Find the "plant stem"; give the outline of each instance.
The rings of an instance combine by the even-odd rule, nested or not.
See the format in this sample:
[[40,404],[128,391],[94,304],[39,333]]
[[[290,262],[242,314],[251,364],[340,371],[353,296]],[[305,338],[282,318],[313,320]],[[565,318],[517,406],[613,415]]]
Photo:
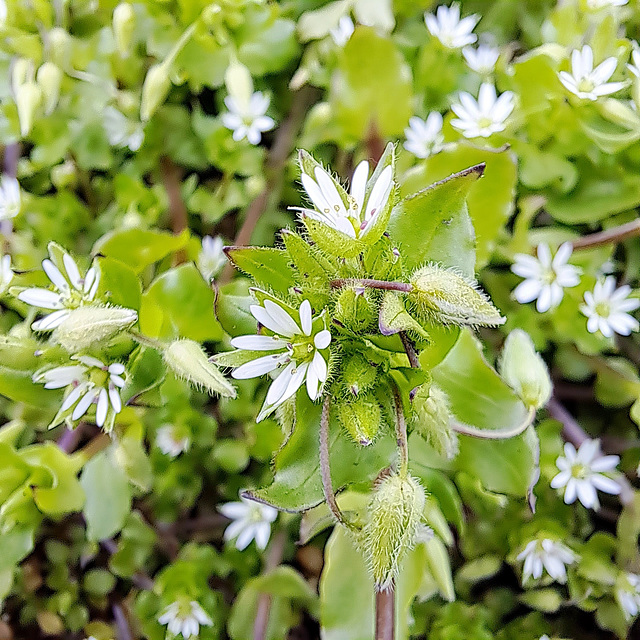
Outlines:
[[65,426],[63,432],[57,441],[58,447],[63,451],[68,454],[72,453],[76,448],[82,438],[86,423],[80,422],[75,429],[69,429]]
[[372,279],[335,279],[330,282],[331,288],[339,288],[347,286],[359,286],[385,290],[397,291],[404,293],[410,293],[414,288],[412,284],[399,282],[391,282]]
[[114,619],[118,633],[118,640],[133,640],[133,636],[131,632],[127,618],[120,603],[114,602],[112,605],[112,610]]
[[407,335],[405,331],[400,331],[399,335],[408,358],[412,368],[420,369],[420,365],[419,358],[414,345],[411,339]]
[[504,429],[481,429],[460,423],[452,422],[451,427],[455,432],[465,435],[481,439],[498,440],[511,438],[521,434],[533,423],[536,413],[536,409],[530,408],[523,422],[515,427]]
[[618,243],[632,237],[640,235],[640,218],[630,222],[599,232],[584,236],[572,242],[573,250],[579,250],[597,247],[612,243]]
[[[161,174],[164,185],[169,201],[169,210],[171,226],[173,233],[177,235],[188,227],[188,215],[187,210],[182,198],[181,190],[182,170],[167,156],[163,156],[160,161]],[[185,261],[186,255],[184,249],[176,253],[176,262],[179,264]]]
[[161,342],[153,338],[144,335],[134,330],[129,330],[128,333],[131,338],[135,341],[144,346],[149,347],[155,349],[159,351],[163,351],[165,345]]
[[393,582],[387,590],[376,592],[375,597],[375,640],[394,640],[395,634],[395,586]]
[[[266,640],[267,634],[270,611],[272,600],[270,594],[264,593],[259,597],[253,631],[253,640]],[[276,568],[282,562],[286,540],[285,532],[281,530],[274,537],[269,547],[266,559],[264,573],[268,573]]]
[[395,424],[397,445],[399,453],[399,467],[400,475],[406,476],[408,469],[408,446],[406,425],[401,396],[398,387],[394,385],[393,391],[396,416]]

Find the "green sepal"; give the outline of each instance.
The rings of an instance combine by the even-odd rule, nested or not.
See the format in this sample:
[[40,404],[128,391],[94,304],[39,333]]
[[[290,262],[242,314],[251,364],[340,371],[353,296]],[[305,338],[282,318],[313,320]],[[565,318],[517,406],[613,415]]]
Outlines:
[[391,240],[387,235],[383,235],[376,243],[368,247],[365,252],[363,258],[363,265],[366,273],[366,277],[378,280],[392,281],[401,279],[402,273],[402,261],[400,253],[394,246]]
[[302,220],[311,238],[318,246],[323,251],[335,257],[349,258],[353,258],[363,251],[365,244],[359,240],[352,238],[320,221],[314,219],[307,216],[303,216]]
[[364,447],[372,444],[378,435],[381,423],[381,409],[374,396],[368,393],[363,393],[354,398],[347,400],[338,400],[335,405],[335,411],[339,421],[354,443]]
[[225,253],[231,262],[240,270],[253,278],[259,286],[270,288],[286,295],[295,283],[294,273],[286,252],[282,250],[268,247],[252,247],[231,246],[223,248]]
[[417,320],[414,319],[406,309],[404,302],[400,295],[392,291],[385,292],[379,313],[379,330],[384,336],[388,336],[406,331],[415,333],[423,339],[429,342],[429,336]]

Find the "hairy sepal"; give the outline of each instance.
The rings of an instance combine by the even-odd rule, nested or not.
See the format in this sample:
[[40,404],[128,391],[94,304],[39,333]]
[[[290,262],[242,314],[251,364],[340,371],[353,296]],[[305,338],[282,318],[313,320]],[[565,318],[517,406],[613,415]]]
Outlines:
[[358,397],[348,400],[339,400],[335,405],[336,414],[340,423],[355,443],[361,446],[368,446],[373,443],[380,429],[382,415],[381,409],[374,396],[368,393],[358,395]]

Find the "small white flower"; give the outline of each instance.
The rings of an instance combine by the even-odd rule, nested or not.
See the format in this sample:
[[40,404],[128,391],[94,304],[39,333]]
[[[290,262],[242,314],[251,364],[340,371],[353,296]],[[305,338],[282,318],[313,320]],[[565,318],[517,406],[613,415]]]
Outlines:
[[369,180],[369,165],[367,161],[362,161],[357,166],[352,177],[350,190],[348,194],[343,190],[339,191],[333,179],[325,170],[318,166],[315,168],[313,177],[303,172],[301,176],[302,185],[316,209],[297,207],[290,207],[353,238],[365,236],[369,230],[373,228],[381,213],[387,205],[393,186],[393,170],[390,165],[386,166],[373,182],[373,177]]
[[200,626],[213,626],[213,621],[196,601],[190,601],[185,598],[172,603],[166,607],[158,618],[158,622],[162,625],[166,625],[169,632],[174,637],[182,635],[185,640],[198,637],[200,630]]
[[418,158],[426,158],[442,150],[444,143],[444,136],[442,135],[443,119],[442,115],[438,112],[431,112],[425,120],[415,116],[409,119],[409,126],[404,130],[406,141],[403,147]]
[[572,69],[571,73],[564,71],[558,72],[559,79],[566,89],[580,98],[593,101],[597,100],[599,97],[612,94],[625,87],[625,82],[607,82],[616,70],[618,60],[614,57],[608,58],[596,67],[593,66],[593,49],[588,45],[584,45],[582,50],[574,50],[571,55],[571,63]]
[[227,261],[223,249],[224,244],[221,236],[211,237],[207,235],[202,238],[202,248],[197,260],[197,265],[200,272],[205,280],[209,281],[218,274]]
[[562,300],[564,288],[575,287],[580,281],[580,272],[578,268],[567,263],[573,251],[571,243],[564,242],[553,257],[547,243],[541,243],[537,248],[537,258],[524,254],[515,254],[515,262],[510,269],[516,274],[526,279],[513,291],[514,298],[522,304],[537,300],[536,307],[538,312],[543,313],[558,306]]
[[[637,43],[635,43],[631,56],[633,62],[626,65],[628,69],[635,77],[640,77],[640,50]],[[632,104],[636,104],[632,100]]]
[[330,30],[330,35],[334,42],[338,47],[342,47],[347,43],[354,31],[354,26],[353,22],[349,16],[342,16],[339,21],[336,27]]
[[231,339],[231,345],[240,350],[268,352],[268,354],[249,361],[234,370],[232,376],[237,379],[247,379],[278,371],[277,375],[269,387],[264,404],[256,420],[258,422],[270,414],[280,405],[295,394],[305,382],[308,395],[311,400],[317,400],[328,374],[327,361],[321,352],[327,349],[331,341],[331,334],[326,328],[324,314],[313,318],[311,306],[308,300],[303,301],[299,310],[299,323],[295,321],[287,310],[272,300],[266,299],[262,305],[250,305],[250,311],[257,321],[275,335],[246,335]]
[[595,10],[600,9],[607,7],[619,6],[623,6],[627,4],[629,0],[587,0],[587,4],[588,8]]
[[67,388],[60,411],[65,412],[74,407],[70,417],[71,421],[76,421],[86,414],[92,404],[96,404],[96,425],[100,427],[104,426],[108,414],[111,409],[114,415],[121,411],[122,405],[119,390],[126,384],[122,375],[125,371],[125,367],[120,363],[114,363],[108,366],[96,358],[89,356],[73,356],[71,360],[76,360],[79,364],[74,365],[60,366],[37,372],[33,376],[33,382],[44,384],[44,389],[56,389]]
[[0,25],[3,25],[6,21],[7,16],[8,12],[5,0],[0,0]]
[[134,152],[140,148],[144,139],[144,133],[142,125],[129,119],[117,109],[112,106],[107,106],[104,110],[103,115],[104,127],[111,145],[118,147],[127,147]]
[[261,92],[254,92],[248,101],[244,102],[230,95],[226,97],[224,101],[229,111],[222,115],[222,121],[225,127],[233,131],[233,140],[238,141],[246,138],[250,144],[255,145],[260,143],[263,132],[271,130],[275,125],[275,121],[270,117],[265,115],[271,100]]
[[12,280],[14,275],[11,265],[11,255],[3,255],[0,251],[0,294],[5,292]]
[[629,573],[625,573],[623,580],[623,584],[616,589],[616,597],[627,621],[637,616],[640,611],[640,575]]
[[495,133],[503,131],[506,127],[506,120],[511,114],[515,106],[514,95],[511,91],[506,91],[497,97],[495,86],[489,83],[483,83],[480,88],[477,101],[469,92],[461,92],[458,97],[459,103],[453,104],[451,108],[458,118],[451,121],[452,126],[461,131],[466,138],[488,137]]
[[31,324],[34,331],[50,331],[60,325],[69,315],[70,311],[94,300],[98,289],[100,278],[100,271],[95,267],[89,268],[85,275],[81,276],[78,266],[71,256],[66,251],[63,255],[63,263],[65,274],[49,259],[45,259],[42,263],[43,269],[54,286],[54,291],[42,288],[31,288],[21,291],[18,295],[18,299],[32,306],[56,311]]
[[556,464],[560,472],[552,480],[550,486],[555,489],[564,487],[564,503],[569,504],[574,503],[577,497],[585,508],[599,509],[599,504],[596,489],[607,493],[616,495],[621,492],[621,487],[616,481],[604,475],[603,472],[614,471],[620,460],[618,455],[609,455],[603,456],[600,451],[600,445],[599,440],[585,440],[580,446],[577,452],[573,444],[565,442],[564,449],[565,455],[558,457]]
[[545,569],[554,581],[565,583],[567,578],[566,567],[574,563],[578,558],[576,554],[560,542],[545,538],[530,541],[516,559],[520,561],[524,560],[523,571],[523,585],[531,578],[537,580],[541,578]]
[[159,428],[156,435],[156,444],[163,454],[167,455],[172,458],[176,457],[180,454],[188,450],[190,446],[190,438],[186,435],[176,433],[176,429],[173,425],[167,424]]
[[595,284],[593,292],[584,292],[585,304],[581,305],[580,309],[583,314],[588,317],[587,328],[590,333],[600,332],[606,337],[610,338],[615,333],[626,336],[640,328],[639,322],[628,313],[640,307],[640,300],[636,298],[629,299],[631,287],[624,285],[616,289],[616,282],[614,276],[609,276],[603,281],[599,281]]
[[465,47],[462,52],[467,64],[471,70],[483,76],[490,75],[494,70],[501,51],[497,48],[482,44],[475,49],[471,47]]
[[21,205],[20,187],[16,178],[4,175],[0,179],[0,220],[4,220],[11,219],[17,216],[20,211]]
[[238,550],[243,551],[254,539],[258,549],[264,550],[268,543],[271,531],[271,524],[276,520],[278,512],[275,508],[240,497],[240,502],[227,503],[219,507],[219,511],[232,521],[223,533],[226,541],[236,539],[235,545]]
[[477,36],[472,33],[481,17],[475,14],[460,19],[460,7],[459,3],[455,2],[449,7],[443,5],[438,7],[435,15],[426,13],[424,17],[427,28],[431,34],[439,40],[445,47],[453,49],[458,49],[473,43],[477,40]]

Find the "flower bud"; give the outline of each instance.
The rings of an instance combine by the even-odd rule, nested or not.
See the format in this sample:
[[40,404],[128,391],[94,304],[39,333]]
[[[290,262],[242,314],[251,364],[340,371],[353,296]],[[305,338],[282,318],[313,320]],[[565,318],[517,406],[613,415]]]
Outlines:
[[419,386],[412,398],[412,404],[413,412],[411,416],[411,423],[414,429],[434,450],[450,459],[454,457],[458,450],[458,443],[456,433],[451,429],[450,424],[451,415],[448,397],[436,384],[432,383]]
[[353,400],[336,402],[335,409],[337,418],[354,442],[362,446],[368,446],[374,441],[378,433],[381,422],[381,409],[379,405],[371,394],[362,394]]
[[336,302],[335,307],[334,318],[349,330],[357,333],[364,332],[373,325],[376,319],[375,306],[370,292],[364,288],[345,288],[340,290]]
[[44,100],[44,106],[45,114],[48,115],[53,112],[58,102],[63,75],[62,70],[55,64],[51,62],[45,62],[39,67],[36,77],[36,81],[42,92]]
[[529,409],[538,409],[544,406],[550,398],[552,390],[552,383],[546,365],[541,357],[535,350],[532,340],[526,332],[516,329],[511,332],[505,342],[499,364],[499,371],[503,378],[516,392]]
[[247,67],[241,63],[237,59],[233,59],[227,68],[225,75],[225,84],[228,92],[240,105],[248,105],[253,92],[253,81],[250,73]]
[[83,306],[69,312],[68,316],[55,330],[53,337],[64,349],[71,353],[77,353],[97,344],[103,344],[119,333],[129,328],[137,322],[138,316],[135,310],[113,306]]
[[466,278],[452,270],[443,268],[434,264],[429,264],[414,273],[410,281],[415,289],[408,295],[415,306],[416,313],[425,320],[448,324],[477,326],[482,325],[493,326],[503,324],[506,320],[493,305],[487,296],[479,290],[476,282]]
[[159,63],[152,66],[147,72],[142,89],[142,95],[140,109],[140,116],[142,121],[148,121],[166,98],[171,85],[170,76],[170,68],[163,63]]
[[206,390],[211,394],[218,394],[225,397],[236,397],[235,389],[220,372],[215,365],[211,363],[201,346],[193,340],[183,339],[174,341],[164,350],[164,358],[165,362],[175,375],[185,380],[198,389]]
[[368,391],[374,386],[378,375],[378,367],[370,362],[361,353],[355,353],[344,356],[342,368],[342,381],[347,391],[355,397],[360,393]]
[[15,88],[15,98],[20,126],[21,135],[24,137],[28,136],[32,129],[34,117],[42,101],[42,92],[39,86],[35,82],[31,81],[23,84]]
[[127,2],[122,2],[114,9],[112,26],[118,52],[123,57],[127,58],[132,41],[135,28],[135,14],[131,5]]
[[34,81],[34,69],[33,62],[27,58],[20,58],[14,62],[11,71],[11,82],[14,92],[21,86],[28,82]]
[[385,590],[391,586],[398,571],[399,565],[406,553],[415,543],[425,504],[425,492],[417,480],[409,476],[405,477],[392,475],[380,480],[369,506],[369,518],[362,531],[362,541],[377,590]]
[[72,38],[62,27],[54,27],[48,34],[49,56],[52,61],[62,69],[66,69],[71,59],[72,47]]

